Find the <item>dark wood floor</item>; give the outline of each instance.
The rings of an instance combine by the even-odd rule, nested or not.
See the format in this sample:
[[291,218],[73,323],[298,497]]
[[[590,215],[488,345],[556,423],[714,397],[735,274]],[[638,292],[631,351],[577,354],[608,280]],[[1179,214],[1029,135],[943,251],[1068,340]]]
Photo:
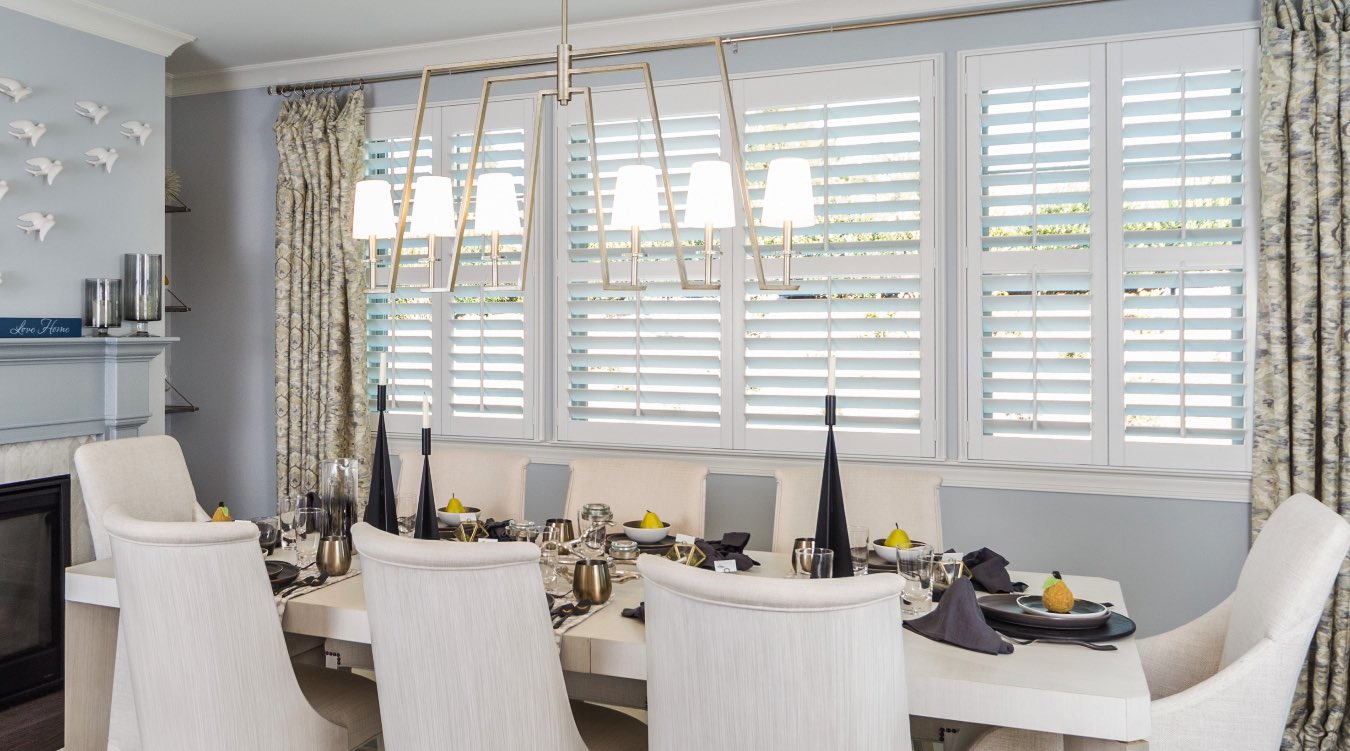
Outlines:
[[57,751],[63,748],[63,692],[58,692],[0,711],[0,749],[7,751]]

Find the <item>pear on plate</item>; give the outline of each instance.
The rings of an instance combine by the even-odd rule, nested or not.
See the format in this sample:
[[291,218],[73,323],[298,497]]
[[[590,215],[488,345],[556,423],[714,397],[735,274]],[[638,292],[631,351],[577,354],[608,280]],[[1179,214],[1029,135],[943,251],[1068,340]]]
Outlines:
[[912,542],[906,531],[900,528],[897,523],[895,527],[884,540],[884,547],[906,549],[912,547]]
[[1075,602],[1074,595],[1062,578],[1059,571],[1054,571],[1051,577],[1047,578],[1043,584],[1042,602],[1051,613],[1066,614],[1073,609]]
[[223,502],[219,502],[211,518],[211,522],[229,522],[233,521],[231,516],[227,507]]
[[646,529],[658,529],[663,528],[665,524],[656,513],[648,510],[640,522],[639,528]]

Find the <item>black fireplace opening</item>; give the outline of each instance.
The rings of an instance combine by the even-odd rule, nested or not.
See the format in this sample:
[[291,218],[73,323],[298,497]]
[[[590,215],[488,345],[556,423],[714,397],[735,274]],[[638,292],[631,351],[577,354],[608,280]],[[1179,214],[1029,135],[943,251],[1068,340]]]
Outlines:
[[69,564],[69,525],[70,477],[66,475],[0,485],[0,709],[61,689],[63,679],[64,627],[64,570]]

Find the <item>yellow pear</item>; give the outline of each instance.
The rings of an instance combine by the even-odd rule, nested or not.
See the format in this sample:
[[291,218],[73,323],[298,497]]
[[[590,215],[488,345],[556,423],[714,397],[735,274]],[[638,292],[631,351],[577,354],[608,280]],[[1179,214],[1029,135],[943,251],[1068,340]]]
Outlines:
[[452,496],[445,510],[448,513],[457,513],[455,514],[465,513],[465,508],[461,501],[456,497]]
[[666,526],[655,512],[648,510],[640,522],[639,527],[643,529],[658,529]]
[[216,522],[229,522],[233,521],[228,509],[224,503],[220,501],[211,518],[211,521]]
[[1051,577],[1047,578],[1043,585],[1042,601],[1048,611],[1055,613],[1064,614],[1068,613],[1073,609],[1075,602],[1075,596],[1056,570]]
[[907,549],[911,547],[912,543],[906,531],[898,527],[898,523],[895,529],[891,531],[884,541],[884,547]]

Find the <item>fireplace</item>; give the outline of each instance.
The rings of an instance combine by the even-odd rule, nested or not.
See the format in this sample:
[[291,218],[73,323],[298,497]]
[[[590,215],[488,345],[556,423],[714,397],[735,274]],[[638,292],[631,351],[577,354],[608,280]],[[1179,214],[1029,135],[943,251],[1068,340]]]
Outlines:
[[69,534],[70,476],[66,475],[0,485],[0,709],[60,688],[63,680],[63,592],[64,570],[70,563]]

